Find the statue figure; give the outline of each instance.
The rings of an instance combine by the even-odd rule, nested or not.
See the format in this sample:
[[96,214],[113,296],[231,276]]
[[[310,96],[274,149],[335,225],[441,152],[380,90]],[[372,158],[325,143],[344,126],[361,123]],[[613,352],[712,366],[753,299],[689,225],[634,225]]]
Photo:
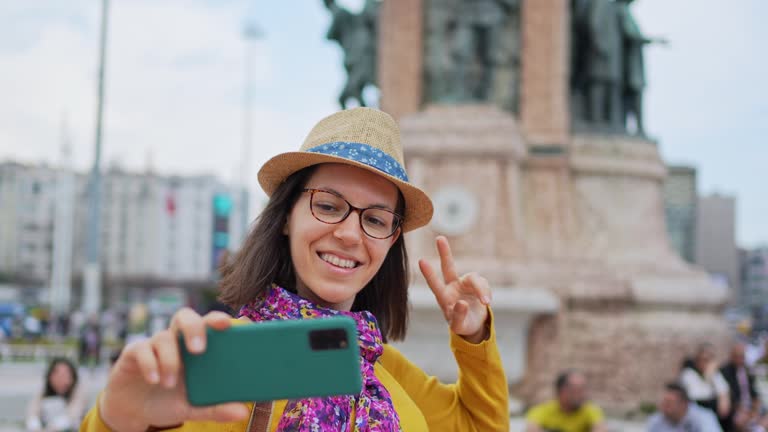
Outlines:
[[493,63],[493,80],[490,84],[489,99],[502,108],[510,112],[517,112],[519,100],[519,75],[520,55],[522,44],[520,33],[520,0],[508,0],[502,2],[502,9],[505,14],[505,19],[501,23],[497,33],[498,37],[490,50]]
[[587,32],[586,39],[588,43],[586,50],[585,69],[585,76],[587,103],[587,119],[591,124],[607,130],[621,130],[623,126],[621,99],[622,60],[623,56],[622,51],[623,43],[620,25],[620,9],[617,3],[611,0],[590,0],[586,12],[588,21],[585,26]]
[[334,0],[324,0],[325,5],[332,14],[331,25],[325,38],[338,42],[344,53],[344,67],[347,73],[347,80],[338,100],[341,107],[345,109],[349,98],[357,99],[359,106],[366,106],[362,93],[367,85],[376,85],[377,81],[376,75],[377,67],[376,62],[377,56],[378,12],[379,0],[366,0],[364,8],[359,14],[355,14],[337,5]]
[[645,136],[643,117],[643,91],[646,83],[645,79],[643,49],[646,44],[653,43],[667,44],[665,39],[649,39],[642,34],[629,8],[633,0],[617,0],[620,11],[624,55],[623,60],[623,110],[622,117],[625,123],[630,115],[634,117],[637,135]]
[[590,41],[589,34],[589,16],[590,0],[571,0],[570,59],[571,77],[570,75],[571,101],[571,114],[575,122],[582,123],[587,122],[588,116],[586,111],[587,103],[588,84],[587,69],[587,52],[589,48]]
[[629,116],[634,117],[637,135],[645,135],[642,111],[642,95],[645,85],[643,54],[643,45],[656,42],[667,43],[662,39],[647,39],[641,32],[632,15],[629,7],[633,0],[571,0],[571,111],[575,124],[582,125],[594,130],[609,132],[626,132]]
[[424,78],[425,100],[433,102],[455,102],[455,96],[451,93],[460,83],[454,82],[454,76],[453,72],[455,67],[451,41],[456,27],[454,12],[457,8],[459,0],[444,0],[436,1],[427,1],[428,9],[425,14]]
[[424,60],[426,100],[431,101],[453,103],[473,101],[492,101],[512,111],[517,107],[517,70],[519,54],[519,0],[430,0],[426,16],[426,31]]
[[456,80],[461,84],[456,88],[459,101],[477,100],[481,101],[488,100],[494,77],[495,68],[504,55],[500,46],[502,39],[502,32],[513,8],[516,7],[517,0],[464,0],[460,2],[456,17],[456,30],[454,36],[453,54],[455,61],[455,68]]

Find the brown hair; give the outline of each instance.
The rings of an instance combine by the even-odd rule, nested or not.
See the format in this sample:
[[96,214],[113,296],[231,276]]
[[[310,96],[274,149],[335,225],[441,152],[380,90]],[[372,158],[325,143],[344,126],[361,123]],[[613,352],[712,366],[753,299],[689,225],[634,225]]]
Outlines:
[[[283,227],[290,213],[315,169],[316,165],[301,170],[288,177],[273,193],[266,207],[257,218],[242,247],[233,260],[222,268],[219,299],[236,311],[246,304],[261,296],[270,285],[274,283],[292,292],[296,293],[296,276],[291,257],[289,242],[283,232]],[[391,247],[381,267],[371,280],[357,295],[352,306],[352,311],[368,310],[377,318],[385,342],[389,340],[402,340],[406,333],[408,317],[407,292],[409,277],[408,261],[404,238],[401,233]],[[405,214],[403,195],[399,193],[396,213]]]
[[[62,396],[67,402],[71,401],[74,390],[78,383],[78,373],[77,369],[72,361],[63,357],[55,357],[50,362],[46,372],[46,376],[43,397],[54,396]],[[57,365],[64,364],[65,365],[72,377],[72,384],[65,390],[63,394],[58,394],[51,383],[51,377]]]

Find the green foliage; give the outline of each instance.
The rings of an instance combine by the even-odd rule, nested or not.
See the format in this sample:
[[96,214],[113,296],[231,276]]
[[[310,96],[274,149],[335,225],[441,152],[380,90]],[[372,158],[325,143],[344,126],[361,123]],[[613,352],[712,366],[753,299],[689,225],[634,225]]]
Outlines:
[[656,412],[657,408],[656,404],[653,402],[644,401],[639,404],[638,410],[643,414],[643,415],[648,416]]

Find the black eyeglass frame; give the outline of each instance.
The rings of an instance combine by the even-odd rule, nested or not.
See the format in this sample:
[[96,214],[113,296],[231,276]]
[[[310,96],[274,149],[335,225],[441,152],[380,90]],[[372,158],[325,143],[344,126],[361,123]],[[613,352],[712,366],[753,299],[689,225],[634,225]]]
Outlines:
[[[396,212],[380,207],[374,207],[360,208],[353,205],[348,201],[337,193],[323,189],[309,188],[304,188],[301,192],[308,192],[311,194],[309,203],[310,211],[315,219],[326,224],[338,224],[346,220],[353,211],[357,212],[359,217],[359,222],[361,230],[368,236],[375,239],[386,239],[392,237],[397,231],[404,221],[404,217]],[[316,192],[321,192],[333,195],[344,201],[347,205],[347,211],[339,221],[335,222],[328,222],[320,219],[315,213],[312,205],[314,196]],[[363,213],[367,210],[375,210],[384,211],[392,214],[395,219],[391,233],[384,237],[378,237],[370,234],[363,225]]]

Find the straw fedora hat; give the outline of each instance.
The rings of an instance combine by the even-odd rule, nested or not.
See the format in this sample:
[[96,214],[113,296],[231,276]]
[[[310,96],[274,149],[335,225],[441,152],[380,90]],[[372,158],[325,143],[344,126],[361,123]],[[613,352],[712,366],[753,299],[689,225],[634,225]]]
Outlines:
[[427,194],[409,182],[405,167],[399,129],[393,118],[384,112],[375,109],[360,107],[337,112],[319,121],[306,138],[299,151],[282,153],[268,160],[258,172],[258,181],[265,192],[269,197],[287,177],[303,168],[322,163],[340,163],[356,166],[387,178],[399,188],[405,200],[405,213],[402,228],[404,233],[425,225],[430,222],[433,212],[433,205]]

